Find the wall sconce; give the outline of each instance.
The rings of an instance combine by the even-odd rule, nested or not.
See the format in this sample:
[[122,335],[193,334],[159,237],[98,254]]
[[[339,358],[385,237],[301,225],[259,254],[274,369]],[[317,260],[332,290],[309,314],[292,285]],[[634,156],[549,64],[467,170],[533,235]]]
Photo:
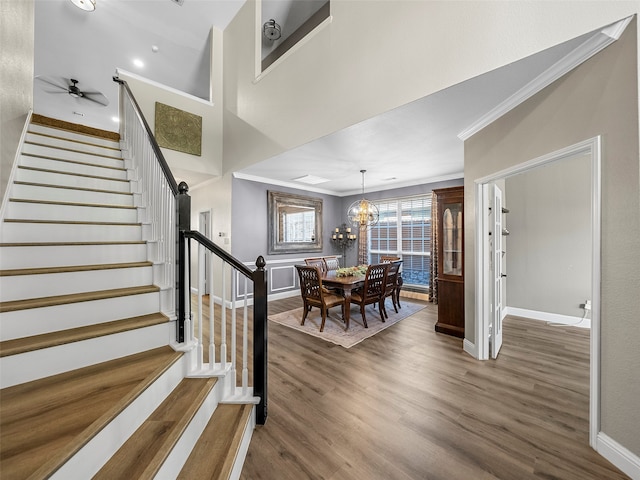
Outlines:
[[348,227],[344,222],[340,227],[336,227],[332,233],[332,237],[331,239],[334,244],[343,251],[342,258],[343,267],[345,266],[346,258],[346,249],[352,247],[358,237],[352,231],[351,227]]

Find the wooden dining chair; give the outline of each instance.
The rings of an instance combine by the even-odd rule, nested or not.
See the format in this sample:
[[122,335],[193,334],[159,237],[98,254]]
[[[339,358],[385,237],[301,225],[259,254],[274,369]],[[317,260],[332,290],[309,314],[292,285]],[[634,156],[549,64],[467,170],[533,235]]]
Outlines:
[[388,261],[389,267],[387,275],[385,292],[379,305],[380,312],[388,319],[388,316],[385,303],[387,298],[391,298],[395,312],[398,313],[398,304],[396,290],[399,288],[398,283],[400,278],[400,268],[402,264],[402,260]]
[[301,325],[304,325],[308,313],[312,307],[320,308],[322,318],[320,328],[320,333],[324,329],[326,318],[329,309],[336,306],[341,306],[342,319],[344,320],[345,307],[348,307],[345,297],[328,291],[323,288],[320,269],[316,266],[296,265],[300,282],[301,295],[304,303],[303,314]]
[[323,257],[323,259],[325,267],[325,272],[336,270],[340,268],[339,261],[337,256],[329,256],[327,257]]
[[325,273],[327,271],[324,259],[321,257],[318,257],[314,258],[307,258],[304,260],[306,265],[309,266],[314,266],[319,268],[321,274]]
[[[365,312],[366,305],[375,304],[380,304],[384,299],[387,280],[387,276],[390,266],[389,262],[380,264],[369,265],[366,272],[364,286],[360,289],[351,292],[351,303],[359,304],[364,327],[368,328]],[[382,310],[380,310],[380,316],[383,323],[385,318]]]

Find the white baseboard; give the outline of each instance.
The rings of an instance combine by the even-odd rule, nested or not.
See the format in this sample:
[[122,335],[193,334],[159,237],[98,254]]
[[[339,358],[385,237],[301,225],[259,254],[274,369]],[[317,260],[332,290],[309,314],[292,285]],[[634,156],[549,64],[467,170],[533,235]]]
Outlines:
[[478,360],[478,354],[476,348],[476,344],[472,343],[467,339],[464,339],[463,344],[463,350],[474,358]]
[[618,468],[634,480],[640,480],[640,457],[634,454],[604,433],[599,432],[596,439],[596,451]]
[[531,310],[513,307],[507,307],[504,309],[505,315],[510,315],[528,318],[547,322],[555,324],[558,324],[583,328],[591,328],[591,320],[587,318],[578,317]]

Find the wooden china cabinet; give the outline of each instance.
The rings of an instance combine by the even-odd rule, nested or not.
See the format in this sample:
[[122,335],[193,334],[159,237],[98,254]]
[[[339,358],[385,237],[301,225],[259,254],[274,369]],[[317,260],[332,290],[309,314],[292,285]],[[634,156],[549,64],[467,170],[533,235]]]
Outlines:
[[463,209],[464,205],[464,186],[433,190],[433,203],[437,217],[435,248],[437,267],[435,279],[437,286],[438,320],[435,326],[435,331],[459,337],[464,338],[464,227]]

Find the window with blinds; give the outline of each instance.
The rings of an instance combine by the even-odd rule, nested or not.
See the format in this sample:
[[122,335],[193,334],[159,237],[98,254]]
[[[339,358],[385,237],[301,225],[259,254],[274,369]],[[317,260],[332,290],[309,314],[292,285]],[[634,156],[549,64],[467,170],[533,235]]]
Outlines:
[[405,285],[412,285],[425,288],[429,286],[431,241],[431,207],[432,195],[428,194],[423,196],[403,198],[374,202],[379,209],[380,215],[378,224],[371,229],[369,237],[370,263],[378,263],[381,256],[399,256],[403,259],[402,274]]

